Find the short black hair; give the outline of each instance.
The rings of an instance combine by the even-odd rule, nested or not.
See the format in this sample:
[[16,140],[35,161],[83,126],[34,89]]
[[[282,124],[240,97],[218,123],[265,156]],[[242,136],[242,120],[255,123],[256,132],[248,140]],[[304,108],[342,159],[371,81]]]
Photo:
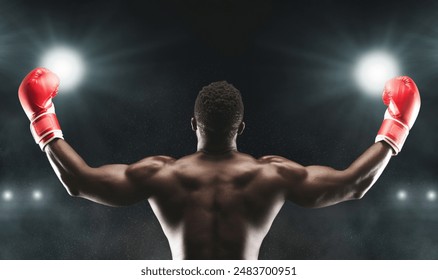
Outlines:
[[231,84],[226,81],[217,81],[203,87],[196,98],[194,112],[197,123],[206,133],[221,134],[235,133],[243,119],[244,109],[240,91]]

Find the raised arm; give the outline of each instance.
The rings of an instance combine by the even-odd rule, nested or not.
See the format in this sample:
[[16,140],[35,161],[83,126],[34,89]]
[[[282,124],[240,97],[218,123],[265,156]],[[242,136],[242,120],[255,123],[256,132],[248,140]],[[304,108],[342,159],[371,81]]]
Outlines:
[[96,168],[91,167],[64,141],[62,132],[56,116],[52,98],[57,94],[59,79],[55,74],[44,68],[37,68],[30,72],[24,79],[19,88],[19,98],[23,108],[31,122],[31,132],[42,151],[46,153],[54,170],[70,195],[82,197],[99,203],[114,206],[119,206],[131,204],[147,198],[151,195],[160,176],[156,176],[172,159],[165,157],[153,157],[147,158],[138,163],[127,165],[120,164],[106,165]]
[[420,96],[414,81],[407,76],[394,78],[386,83],[383,94],[383,101],[388,107],[385,113],[384,120],[376,138],[376,143],[367,150],[345,170],[336,170],[330,167],[318,166],[312,166],[304,167],[281,158],[274,159],[273,162],[287,190],[287,199],[306,207],[323,207],[335,204],[343,201],[362,198],[377,180],[387,165],[392,155],[396,155],[400,152],[408,134],[416,119],[420,108]]
[[336,170],[332,168],[323,166],[311,166],[303,167],[295,166],[294,168],[300,171],[300,176],[296,183],[287,186],[288,194],[288,199],[297,204],[302,206],[315,208],[329,206],[344,201],[362,198],[377,180],[387,165],[393,152],[390,146],[384,142],[378,142],[373,145],[367,150],[345,170]]
[[118,206],[129,205],[148,198],[154,191],[158,181],[163,176],[157,176],[172,159],[167,157],[157,156],[147,158],[137,163],[129,165],[119,164],[111,164],[95,168],[88,166],[82,158],[62,139],[56,139],[47,145],[44,149],[53,168],[58,177],[70,195],[84,198],[99,203],[112,206]]

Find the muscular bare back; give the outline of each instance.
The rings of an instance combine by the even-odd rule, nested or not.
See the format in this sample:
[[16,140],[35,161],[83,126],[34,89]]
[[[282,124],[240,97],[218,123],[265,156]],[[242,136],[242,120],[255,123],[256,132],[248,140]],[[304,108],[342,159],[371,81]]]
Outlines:
[[[283,189],[275,185],[270,178],[275,177],[266,159],[257,160],[250,156],[239,152],[231,152],[220,155],[211,155],[200,152],[175,160],[165,157],[156,157],[153,163],[149,160],[138,163],[135,169],[141,179],[143,171],[147,182],[154,186],[149,199],[150,205],[158,218],[168,239],[174,259],[257,259],[260,246],[275,217],[284,203],[286,195]],[[160,161],[164,166],[152,175],[149,170],[151,164],[160,165]]]
[[381,141],[373,145],[344,171],[322,166],[303,166],[279,156],[267,156],[257,160],[250,156],[236,151],[212,155],[201,151],[177,160],[169,157],[159,156],[149,157],[132,165],[112,164],[95,168],[88,166],[78,154],[61,138],[51,142],[46,149],[46,153],[58,176],[70,195],[84,198],[99,203],[112,206],[124,206],[148,199],[168,239],[173,259],[256,259],[262,242],[281,207],[286,200],[305,207],[324,207],[348,200],[361,198],[380,175],[391,157],[392,151],[388,145]]

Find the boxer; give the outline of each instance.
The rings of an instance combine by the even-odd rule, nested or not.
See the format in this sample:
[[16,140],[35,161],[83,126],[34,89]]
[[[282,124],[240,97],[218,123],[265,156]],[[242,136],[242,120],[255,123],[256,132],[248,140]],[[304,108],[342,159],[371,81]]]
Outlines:
[[173,259],[257,259],[261,244],[280,209],[287,200],[301,206],[313,208],[330,206],[344,201],[361,199],[377,180],[392,157],[400,152],[408,134],[416,119],[420,108],[420,94],[413,80],[407,76],[390,79],[383,88],[383,103],[388,106],[375,142],[344,171],[322,166],[303,166],[288,159],[273,155],[256,158],[238,151],[235,138],[243,132],[245,125],[243,121],[244,108],[240,93],[234,86],[224,81],[212,83],[202,88],[196,99],[191,126],[197,137],[197,152],[179,159],[163,156],[151,156],[130,165],[118,164],[90,167],[63,138],[62,131],[56,116],[52,99],[57,95],[59,80],[55,74],[44,68],[37,68],[30,72],[21,83],[18,93],[21,104],[31,123],[31,132],[37,144],[45,152],[52,167],[67,191],[71,196],[84,198],[101,204],[113,206],[125,206],[147,199],[160,223],[169,243]]

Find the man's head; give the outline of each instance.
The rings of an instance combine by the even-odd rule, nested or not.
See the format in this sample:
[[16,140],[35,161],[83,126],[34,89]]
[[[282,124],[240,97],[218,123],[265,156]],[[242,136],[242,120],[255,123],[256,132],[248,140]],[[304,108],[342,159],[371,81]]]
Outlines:
[[202,88],[197,97],[195,103],[194,114],[195,118],[191,121],[194,128],[199,127],[201,134],[208,136],[228,139],[243,131],[244,125],[242,121],[243,120],[244,108],[240,92],[231,84],[225,81],[220,81],[218,82],[214,82]]

